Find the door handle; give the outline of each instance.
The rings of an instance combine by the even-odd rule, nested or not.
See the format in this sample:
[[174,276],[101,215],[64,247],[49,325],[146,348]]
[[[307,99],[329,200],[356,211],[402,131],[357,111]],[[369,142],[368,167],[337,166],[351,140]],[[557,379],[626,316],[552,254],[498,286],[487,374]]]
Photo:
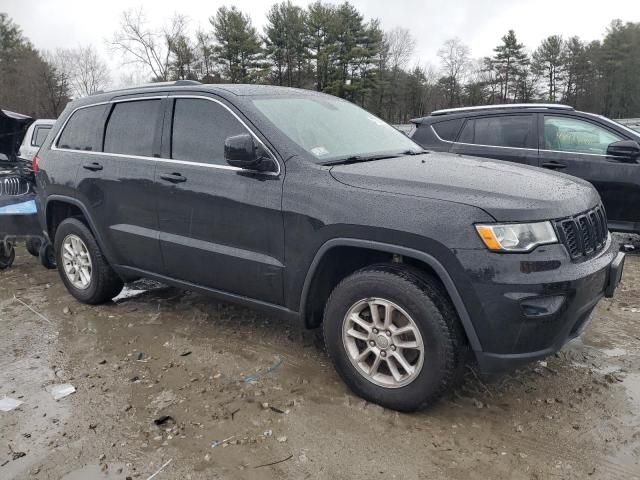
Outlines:
[[184,182],[188,179],[187,178],[178,173],[173,173],[169,174],[164,174],[159,177],[162,179],[168,181],[172,183],[180,183]]
[[550,161],[541,164],[542,167],[550,169],[562,169],[567,168],[567,165],[556,161]]
[[84,164],[83,167],[84,169],[92,171],[98,171],[103,170],[103,166],[100,164],[96,162],[95,162],[88,164]]

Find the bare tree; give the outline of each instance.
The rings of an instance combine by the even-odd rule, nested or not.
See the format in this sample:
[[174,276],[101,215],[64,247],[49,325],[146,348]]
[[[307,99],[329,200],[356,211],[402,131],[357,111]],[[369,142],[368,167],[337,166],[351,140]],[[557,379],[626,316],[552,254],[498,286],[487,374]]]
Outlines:
[[168,81],[170,70],[170,49],[168,44],[166,32],[153,31],[149,26],[143,10],[139,8],[126,11],[122,13],[120,28],[114,35],[110,43],[114,50],[124,54],[125,63],[142,65],[151,73],[155,80]]
[[72,91],[75,96],[85,96],[90,95],[106,88],[110,81],[109,71],[107,65],[98,55],[94,47],[90,46],[83,47],[81,46],[76,49],[70,51],[69,53],[71,76],[71,85]]
[[389,68],[393,71],[400,69],[405,68],[411,59],[415,49],[415,40],[409,30],[405,28],[397,27],[384,34],[384,42],[385,46],[388,51],[387,55]]
[[460,86],[469,66],[470,60],[470,49],[458,37],[445,41],[443,46],[438,52],[444,74],[443,82],[446,87],[447,98],[449,106],[453,106],[460,95]]

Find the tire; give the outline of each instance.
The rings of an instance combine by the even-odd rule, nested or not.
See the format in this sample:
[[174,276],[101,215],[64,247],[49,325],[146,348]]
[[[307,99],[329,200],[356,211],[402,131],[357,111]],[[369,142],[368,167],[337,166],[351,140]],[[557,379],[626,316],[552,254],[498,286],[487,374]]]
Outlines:
[[42,243],[41,239],[37,237],[29,237],[26,241],[26,248],[27,250],[32,256],[39,257],[39,254]]
[[42,266],[47,269],[56,269],[57,265],[55,254],[53,247],[49,242],[46,242],[41,244],[38,257]]
[[0,244],[0,271],[11,267],[15,259],[15,249],[11,244],[7,249],[7,245],[2,241]]
[[[371,266],[356,272],[339,283],[332,292],[326,305],[323,326],[326,348],[339,374],[353,392],[369,401],[391,409],[409,412],[430,406],[455,386],[466,357],[467,350],[464,333],[456,313],[445,291],[438,281],[428,274],[406,266],[392,264]],[[369,331],[346,318],[356,312],[359,319],[369,320],[368,327],[374,326],[373,309],[377,310],[381,324],[388,304],[392,306],[393,329],[389,327],[384,334],[381,328]],[[381,359],[376,374],[372,379],[364,369],[371,369],[384,350],[386,357]],[[371,352],[363,365],[353,358],[370,347]],[[399,353],[404,357],[405,364],[413,370],[402,369],[402,364],[396,360]],[[354,339],[349,332],[354,330],[360,338]],[[393,332],[410,331],[401,335]],[[392,370],[393,363],[397,378]]]
[[[57,267],[62,280],[68,290],[79,302],[87,304],[98,304],[106,302],[118,294],[123,289],[123,283],[104,258],[92,233],[84,223],[76,218],[68,218],[61,222],[56,231],[54,248]],[[85,267],[84,274],[74,279],[66,270],[69,265],[68,258],[66,265],[63,256],[66,251],[65,246],[67,241],[74,243],[78,254],[74,259]],[[82,281],[86,282],[86,286],[79,285]]]

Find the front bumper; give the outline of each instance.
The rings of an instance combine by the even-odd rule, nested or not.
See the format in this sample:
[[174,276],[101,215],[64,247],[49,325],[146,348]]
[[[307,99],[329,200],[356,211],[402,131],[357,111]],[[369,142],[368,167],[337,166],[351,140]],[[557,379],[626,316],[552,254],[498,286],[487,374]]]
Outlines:
[[463,296],[482,350],[475,352],[481,372],[491,373],[504,370],[548,356],[554,353],[570,340],[581,334],[590,319],[592,312],[601,298],[612,296],[621,278],[624,265],[624,254],[619,252],[616,244],[609,237],[607,247],[592,258],[578,262],[572,262],[563,246],[558,244],[541,247],[528,254],[498,254],[483,250],[461,250],[456,253],[471,281]]

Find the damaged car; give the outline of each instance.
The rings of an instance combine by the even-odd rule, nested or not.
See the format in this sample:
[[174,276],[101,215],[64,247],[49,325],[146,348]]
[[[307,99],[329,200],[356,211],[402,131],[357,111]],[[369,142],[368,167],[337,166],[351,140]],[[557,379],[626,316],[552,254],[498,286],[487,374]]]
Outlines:
[[34,181],[32,167],[30,162],[19,156],[19,149],[25,135],[34,121],[31,117],[6,110],[0,110],[0,270],[8,268],[13,264],[15,257],[15,244],[18,239],[25,239],[28,252],[40,258],[41,262],[48,268],[53,268],[55,260],[52,255],[52,250],[50,246],[43,242],[36,209]]

